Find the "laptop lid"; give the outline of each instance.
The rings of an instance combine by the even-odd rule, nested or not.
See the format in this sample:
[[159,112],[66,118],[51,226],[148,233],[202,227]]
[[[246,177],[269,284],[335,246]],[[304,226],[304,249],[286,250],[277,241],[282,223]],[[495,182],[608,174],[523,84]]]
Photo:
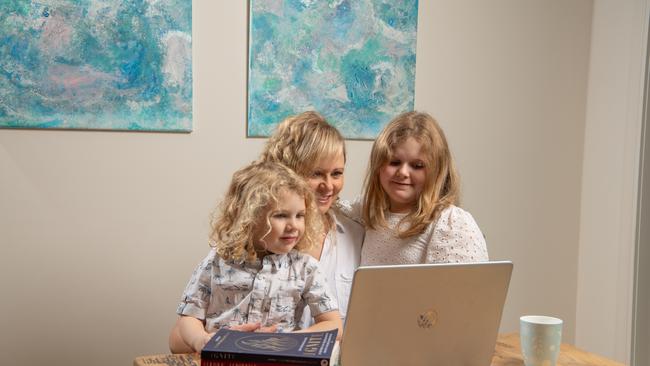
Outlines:
[[346,322],[341,345],[341,364],[346,366],[381,365],[406,365],[483,366],[490,365],[494,352],[496,339],[513,266],[509,261],[463,264],[432,264],[359,267],[355,272]]

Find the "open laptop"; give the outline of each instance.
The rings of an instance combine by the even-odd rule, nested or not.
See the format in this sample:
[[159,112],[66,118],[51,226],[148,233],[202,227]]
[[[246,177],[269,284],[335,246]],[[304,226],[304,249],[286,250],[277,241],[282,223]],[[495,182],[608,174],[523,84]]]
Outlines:
[[355,273],[340,353],[342,366],[385,365],[489,366],[494,353],[496,339],[513,266],[509,261],[463,264],[438,264],[359,267]]

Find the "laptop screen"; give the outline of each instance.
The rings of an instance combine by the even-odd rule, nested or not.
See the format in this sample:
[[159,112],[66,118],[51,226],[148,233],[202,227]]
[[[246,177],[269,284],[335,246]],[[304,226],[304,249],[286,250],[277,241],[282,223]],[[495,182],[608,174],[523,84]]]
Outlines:
[[341,345],[341,364],[358,366],[387,364],[406,365],[484,366],[490,364],[495,344],[513,265],[508,261],[461,264],[432,264],[359,267],[355,273],[346,323]]

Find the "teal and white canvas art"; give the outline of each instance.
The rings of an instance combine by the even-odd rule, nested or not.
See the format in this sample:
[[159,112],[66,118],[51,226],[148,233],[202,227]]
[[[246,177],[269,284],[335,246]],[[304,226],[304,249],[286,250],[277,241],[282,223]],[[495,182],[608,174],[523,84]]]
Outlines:
[[192,131],[192,103],[191,0],[2,0],[0,4],[0,128],[19,128],[89,129],[151,131]]
[[400,113],[413,109],[415,76],[418,0],[250,0],[248,99],[248,137],[269,136],[278,123],[286,117],[308,110],[314,110],[324,115],[328,121],[336,126],[346,138],[363,139],[374,139],[388,121]]

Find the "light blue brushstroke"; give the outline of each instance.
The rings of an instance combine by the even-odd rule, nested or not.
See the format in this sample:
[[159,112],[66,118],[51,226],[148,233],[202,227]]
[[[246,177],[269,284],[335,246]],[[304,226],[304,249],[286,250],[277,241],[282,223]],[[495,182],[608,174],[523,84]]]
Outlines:
[[[0,127],[29,128],[113,129],[147,131],[190,131],[192,126],[191,1],[181,0],[162,0],[154,2],[142,0],[72,0],[64,2],[52,0],[0,1]],[[166,67],[166,57],[171,60],[167,65],[182,65]]]
[[307,110],[318,110],[348,138],[373,139],[392,117],[404,111],[413,109],[414,95],[418,2],[414,0],[401,1],[383,0],[337,0],[319,1],[292,0],[280,2],[268,0],[251,0],[248,93],[248,136],[268,136],[279,122],[287,116]]

